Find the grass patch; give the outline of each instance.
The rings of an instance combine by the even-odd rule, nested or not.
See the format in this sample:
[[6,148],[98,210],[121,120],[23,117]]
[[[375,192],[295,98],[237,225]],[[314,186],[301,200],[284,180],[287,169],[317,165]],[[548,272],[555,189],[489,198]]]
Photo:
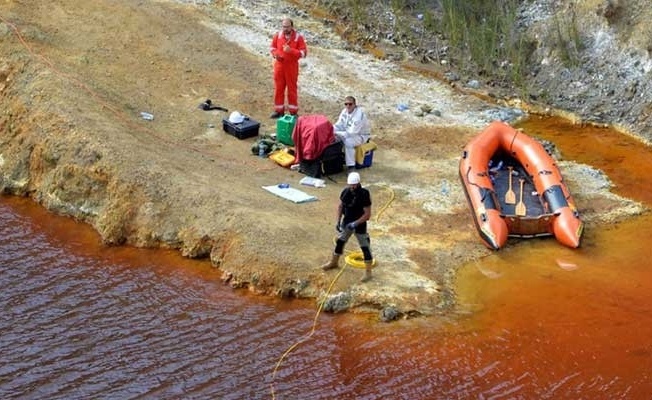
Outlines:
[[460,70],[475,70],[481,75],[517,85],[522,84],[525,65],[532,47],[517,28],[517,23],[519,0],[468,0],[464,1],[450,0],[441,0],[443,13],[441,21],[443,32],[447,37],[451,46],[452,58],[458,61]]
[[577,21],[577,17],[574,9],[571,9],[569,13],[564,13],[563,15],[555,14],[554,19],[554,42],[559,54],[560,58],[564,65],[568,67],[576,67],[580,65],[580,53],[583,49]]
[[[444,59],[457,71],[477,75],[502,85],[519,87],[524,85],[527,61],[534,45],[518,30],[517,23],[519,0],[308,0],[308,2],[332,15],[338,31],[348,39],[357,39],[359,43],[368,44],[385,40],[391,41],[421,56],[421,60],[441,63]],[[574,37],[568,31],[563,37]]]

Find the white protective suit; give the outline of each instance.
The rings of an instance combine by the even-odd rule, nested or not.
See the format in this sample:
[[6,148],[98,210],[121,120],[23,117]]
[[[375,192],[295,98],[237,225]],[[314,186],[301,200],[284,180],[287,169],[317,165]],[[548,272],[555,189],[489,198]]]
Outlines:
[[370,124],[363,109],[357,105],[350,114],[345,106],[341,112],[336,123],[334,125],[334,134],[343,141],[345,150],[345,160],[347,167],[355,167],[355,147],[368,141],[370,137]]

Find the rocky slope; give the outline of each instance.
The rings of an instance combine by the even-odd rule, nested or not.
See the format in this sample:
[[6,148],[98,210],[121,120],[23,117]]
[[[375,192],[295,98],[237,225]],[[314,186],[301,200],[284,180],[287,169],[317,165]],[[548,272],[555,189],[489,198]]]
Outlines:
[[[383,55],[399,60],[420,64],[420,68],[436,71],[439,76],[462,88],[484,91],[492,96],[510,100],[522,107],[528,107],[537,112],[561,114],[578,122],[613,126],[648,143],[652,138],[652,25],[652,8],[647,0],[538,0],[521,2],[517,29],[532,46],[532,53],[525,67],[525,82],[518,88],[498,83],[491,73],[456,68],[463,63],[450,57],[451,52],[442,52],[448,45],[445,34],[429,34],[422,27],[416,10],[404,18],[410,25],[414,36],[397,38],[393,28],[398,20],[389,3],[381,2],[384,6],[374,7],[370,13],[367,37],[375,38],[375,44],[382,47],[387,43],[397,45]],[[495,60],[495,63],[510,68],[507,60]],[[430,10],[436,15],[442,11],[435,7]]]
[[[613,125],[648,142],[652,139],[652,26],[649,22],[652,17],[652,9],[648,1],[589,0],[578,2],[565,1],[535,2],[528,11],[529,15],[539,17],[529,19],[528,30],[529,36],[537,40],[537,47],[530,71],[532,92],[531,97],[576,114],[584,121]],[[557,24],[577,30],[578,49],[574,49],[574,62],[564,63],[559,44],[555,45],[554,34]]]

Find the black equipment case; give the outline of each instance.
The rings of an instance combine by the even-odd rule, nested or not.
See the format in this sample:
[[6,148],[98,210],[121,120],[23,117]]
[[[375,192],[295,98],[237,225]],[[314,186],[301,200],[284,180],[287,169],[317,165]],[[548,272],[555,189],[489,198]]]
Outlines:
[[344,168],[345,160],[342,141],[337,140],[324,149],[318,159],[312,160],[301,160],[299,170],[306,175],[317,178],[335,174],[342,172]]
[[343,171],[345,162],[345,159],[343,141],[337,140],[328,146],[322,153],[320,157],[321,161],[321,166],[322,174],[326,176],[339,173]]
[[246,118],[242,123],[235,124],[230,122],[228,119],[223,119],[223,130],[229,134],[234,136],[239,139],[243,139],[251,137],[258,136],[259,133],[260,123],[250,118]]

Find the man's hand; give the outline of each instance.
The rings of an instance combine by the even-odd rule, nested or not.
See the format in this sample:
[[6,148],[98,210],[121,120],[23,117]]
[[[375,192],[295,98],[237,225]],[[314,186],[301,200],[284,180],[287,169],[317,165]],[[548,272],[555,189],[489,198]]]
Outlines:
[[291,49],[289,45],[288,44],[284,44],[283,47],[284,52],[289,52]]
[[356,226],[357,225],[355,221],[353,222],[351,222],[346,225],[346,228],[351,231],[355,230]]
[[338,233],[341,233],[343,231],[341,223],[339,221],[335,223],[337,224],[336,225],[335,228]]
[[347,137],[347,132],[345,131],[334,131],[335,136],[343,140]]

